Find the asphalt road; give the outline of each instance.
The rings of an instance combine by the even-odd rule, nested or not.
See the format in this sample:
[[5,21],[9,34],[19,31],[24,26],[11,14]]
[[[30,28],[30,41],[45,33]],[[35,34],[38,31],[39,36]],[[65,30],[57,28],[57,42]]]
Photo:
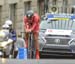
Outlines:
[[75,64],[75,59],[46,59],[34,60],[35,59],[31,60],[24,60],[12,59],[0,59],[0,64]]

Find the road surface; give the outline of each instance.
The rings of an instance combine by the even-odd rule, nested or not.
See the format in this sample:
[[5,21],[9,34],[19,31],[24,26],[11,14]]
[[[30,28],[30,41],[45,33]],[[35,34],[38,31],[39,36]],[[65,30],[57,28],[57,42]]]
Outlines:
[[28,59],[30,60],[24,59],[26,60],[13,59],[0,59],[0,64],[75,64],[75,59],[43,59],[37,60],[31,59],[33,60]]

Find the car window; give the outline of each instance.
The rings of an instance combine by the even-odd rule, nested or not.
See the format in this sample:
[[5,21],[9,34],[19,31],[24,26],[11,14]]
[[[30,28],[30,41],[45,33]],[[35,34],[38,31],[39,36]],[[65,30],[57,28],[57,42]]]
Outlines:
[[40,24],[40,29],[62,29],[69,30],[70,29],[75,30],[75,21],[69,20],[63,20],[65,21],[61,20],[43,20]]
[[47,24],[49,23],[45,20],[41,21],[40,25],[40,29],[46,29],[50,28],[51,24],[50,26],[51,23]]

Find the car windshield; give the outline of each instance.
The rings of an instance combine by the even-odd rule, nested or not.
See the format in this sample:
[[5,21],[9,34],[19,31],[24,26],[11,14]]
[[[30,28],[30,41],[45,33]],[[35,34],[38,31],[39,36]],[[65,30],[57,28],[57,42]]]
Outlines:
[[69,20],[44,20],[42,21],[41,21],[40,25],[40,29],[58,29],[71,30],[75,30],[75,21]]

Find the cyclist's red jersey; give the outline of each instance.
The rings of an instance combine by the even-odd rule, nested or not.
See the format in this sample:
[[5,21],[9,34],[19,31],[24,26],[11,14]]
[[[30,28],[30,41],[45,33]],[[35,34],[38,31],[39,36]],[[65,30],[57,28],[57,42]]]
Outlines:
[[39,15],[36,13],[34,13],[34,16],[29,20],[25,15],[24,20],[24,25],[25,29],[32,29],[33,32],[35,32],[39,31],[39,27],[40,19]]

